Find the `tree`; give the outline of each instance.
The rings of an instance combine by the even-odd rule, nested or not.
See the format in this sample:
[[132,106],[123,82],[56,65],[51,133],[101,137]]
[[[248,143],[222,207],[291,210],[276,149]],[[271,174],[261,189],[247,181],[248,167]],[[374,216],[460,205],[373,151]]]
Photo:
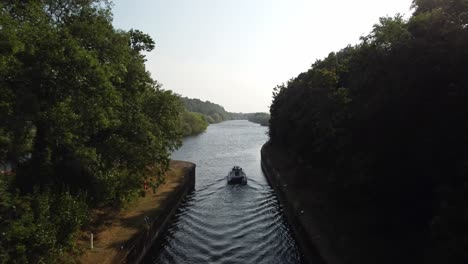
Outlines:
[[[416,11],[407,21],[400,16],[381,18],[368,36],[363,37],[361,43],[346,48],[314,63],[311,68],[285,84],[274,89],[269,132],[271,144],[302,161],[309,167],[321,173],[313,179],[305,179],[307,174],[297,176],[301,182],[311,180],[330,183],[325,191],[343,208],[357,204],[365,209],[365,217],[372,218],[378,228],[371,232],[379,232],[379,237],[399,241],[401,251],[425,263],[459,263],[467,259],[464,250],[468,244],[466,229],[461,223],[465,220],[466,203],[461,198],[466,191],[466,170],[468,138],[468,124],[463,121],[468,112],[466,104],[468,81],[464,65],[468,59],[467,1],[417,0],[413,4]],[[411,245],[421,245],[417,250]]]
[[[154,49],[154,41],[146,34],[138,30],[122,31],[114,29],[111,23],[111,11],[106,2],[67,0],[59,3],[55,1],[29,2],[8,1],[0,6],[2,27],[0,31],[2,42],[0,71],[2,95],[0,102],[2,121],[0,130],[1,160],[5,163],[11,163],[17,172],[17,182],[23,191],[31,191],[36,184],[70,185],[73,190],[88,190],[97,200],[118,199],[126,197],[138,187],[144,176],[146,165],[161,164],[160,175],[167,166],[170,152],[181,143],[177,127],[180,108],[175,95],[162,89],[150,77],[144,66],[144,55],[140,53]],[[124,186],[121,179],[127,179],[128,186]]]

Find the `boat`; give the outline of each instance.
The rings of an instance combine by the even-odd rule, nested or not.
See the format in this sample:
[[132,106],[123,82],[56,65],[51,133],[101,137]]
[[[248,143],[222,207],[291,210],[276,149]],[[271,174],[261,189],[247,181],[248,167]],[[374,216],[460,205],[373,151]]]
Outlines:
[[244,185],[247,184],[247,177],[244,171],[238,166],[234,166],[230,172],[228,173],[227,180],[228,184],[240,184]]

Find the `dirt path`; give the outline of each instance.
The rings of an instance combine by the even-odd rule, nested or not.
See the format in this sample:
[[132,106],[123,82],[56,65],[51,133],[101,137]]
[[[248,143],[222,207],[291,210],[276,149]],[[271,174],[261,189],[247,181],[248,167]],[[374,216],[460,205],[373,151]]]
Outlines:
[[161,214],[161,210],[170,199],[171,194],[173,195],[177,189],[181,187],[184,177],[193,166],[192,163],[181,161],[171,161],[170,171],[167,173],[165,183],[159,186],[155,194],[151,190],[147,190],[145,197],[140,198],[128,206],[128,208],[120,212],[108,210],[96,212],[97,216],[102,218],[101,223],[95,230],[94,239],[94,249],[90,250],[90,233],[86,234],[79,242],[81,249],[85,250],[78,260],[79,263],[97,263],[101,264],[108,263],[115,263],[115,260],[121,259],[126,253],[126,249],[131,246],[133,238],[146,228],[144,217],[147,216],[151,219],[155,219]]

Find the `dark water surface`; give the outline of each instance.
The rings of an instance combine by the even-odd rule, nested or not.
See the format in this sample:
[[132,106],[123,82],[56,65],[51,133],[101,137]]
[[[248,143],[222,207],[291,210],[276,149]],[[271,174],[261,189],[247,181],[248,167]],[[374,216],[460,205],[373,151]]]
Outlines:
[[[195,191],[189,195],[178,211],[174,220],[164,238],[151,249],[143,263],[302,263],[301,254],[282,213],[275,195],[265,179],[260,166],[260,148],[267,141],[266,128],[247,121],[230,121],[210,126],[204,134],[185,139],[183,147],[173,154],[173,159],[190,161],[196,163],[196,182]],[[248,176],[248,186],[227,186],[225,177],[234,164],[241,166]]]

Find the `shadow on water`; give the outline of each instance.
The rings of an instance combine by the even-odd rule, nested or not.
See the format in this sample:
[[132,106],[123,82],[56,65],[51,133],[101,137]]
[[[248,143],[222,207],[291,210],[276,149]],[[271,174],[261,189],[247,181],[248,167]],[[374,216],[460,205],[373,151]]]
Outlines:
[[[230,121],[210,126],[207,132],[197,137],[186,139],[182,148],[173,155],[174,159],[188,160],[197,164],[196,174],[197,180],[195,191],[187,197],[178,210],[165,236],[155,244],[143,263],[302,263],[301,254],[286,222],[274,192],[267,183],[261,170],[259,151],[266,139],[265,128],[246,121]],[[246,171],[248,178],[248,185],[228,185],[225,176],[232,165],[239,165]]]

